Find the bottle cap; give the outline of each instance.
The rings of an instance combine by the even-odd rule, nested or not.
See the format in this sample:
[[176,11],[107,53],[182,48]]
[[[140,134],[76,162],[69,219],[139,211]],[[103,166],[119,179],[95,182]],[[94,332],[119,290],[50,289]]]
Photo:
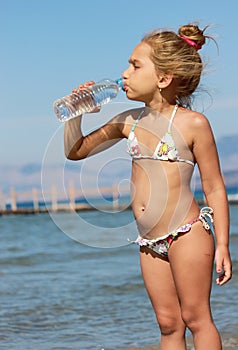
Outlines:
[[118,85],[120,89],[124,90],[124,87],[123,80],[124,79],[120,78],[116,80],[116,84]]

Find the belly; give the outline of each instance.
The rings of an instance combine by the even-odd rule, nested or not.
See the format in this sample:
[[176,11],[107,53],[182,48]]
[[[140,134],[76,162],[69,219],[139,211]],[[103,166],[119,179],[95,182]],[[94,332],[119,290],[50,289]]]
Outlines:
[[192,173],[190,168],[183,169],[182,165],[187,167],[187,164],[183,164],[164,162],[153,160],[140,160],[136,162],[133,162],[131,184],[132,207],[140,235],[149,238],[156,238],[164,235],[181,225],[190,215],[191,208],[196,204],[190,189],[190,182]]

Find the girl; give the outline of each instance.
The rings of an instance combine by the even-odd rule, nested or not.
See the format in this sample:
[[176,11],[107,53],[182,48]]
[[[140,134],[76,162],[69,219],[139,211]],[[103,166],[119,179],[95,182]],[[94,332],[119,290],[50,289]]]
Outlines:
[[[186,350],[185,335],[186,326],[192,332],[195,350],[221,350],[221,342],[219,334],[212,320],[210,305],[210,296],[214,255],[216,260],[217,284],[223,286],[231,277],[231,263],[229,251],[229,220],[227,196],[221,173],[214,137],[206,117],[190,108],[192,94],[197,90],[204,65],[198,52],[209,37],[195,25],[185,25],[180,28],[177,34],[171,31],[156,31],[146,35],[133,51],[129,60],[129,65],[122,75],[127,98],[131,100],[144,102],[145,107],[137,108],[121,113],[99,129],[86,136],[82,135],[80,126],[81,117],[69,120],[65,124],[65,153],[67,158],[73,160],[82,159],[105,149],[123,138],[128,138],[128,151],[132,158],[132,173],[131,180],[132,208],[138,227],[139,235],[135,243],[140,246],[140,257],[143,279],[161,330],[161,350]],[[190,188],[190,181],[196,163],[200,172],[202,184],[208,207],[200,209]],[[211,221],[214,221],[216,248],[211,230]],[[77,92],[94,83],[90,82],[79,86]]]

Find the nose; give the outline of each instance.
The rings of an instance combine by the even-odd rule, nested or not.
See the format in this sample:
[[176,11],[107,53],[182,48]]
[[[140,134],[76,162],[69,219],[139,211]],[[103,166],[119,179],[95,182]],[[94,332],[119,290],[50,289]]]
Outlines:
[[128,67],[123,71],[122,76],[123,79],[127,79],[129,76],[129,67]]

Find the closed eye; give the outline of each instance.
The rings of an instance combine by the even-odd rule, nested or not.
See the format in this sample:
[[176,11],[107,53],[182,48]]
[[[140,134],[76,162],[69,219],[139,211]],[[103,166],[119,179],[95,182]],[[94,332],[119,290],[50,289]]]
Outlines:
[[135,59],[130,59],[129,61],[129,65],[130,64],[136,69],[140,68],[140,65],[139,65],[137,60]]

